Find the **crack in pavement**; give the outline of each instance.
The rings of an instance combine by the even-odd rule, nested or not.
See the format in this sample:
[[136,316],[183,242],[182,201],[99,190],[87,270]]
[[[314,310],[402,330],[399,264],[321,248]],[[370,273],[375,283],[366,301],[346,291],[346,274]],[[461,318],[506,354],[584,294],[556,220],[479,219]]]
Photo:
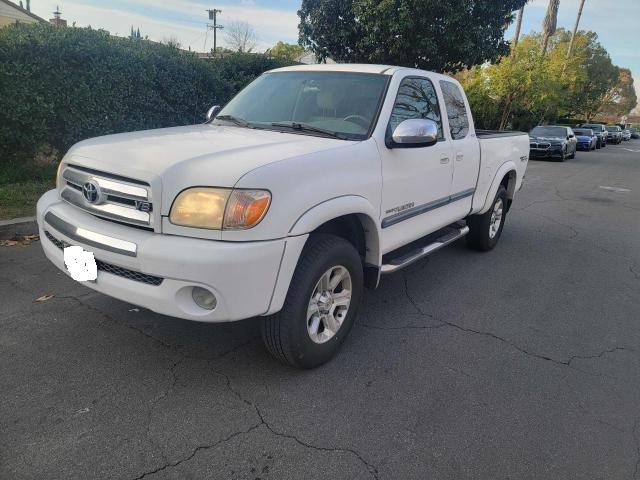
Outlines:
[[559,221],[553,218],[539,213],[540,212],[535,212],[524,209],[520,209],[528,213],[537,216],[553,223],[559,225],[568,229],[571,231],[571,235],[569,237],[570,240],[575,239],[579,234],[578,230],[572,226]]
[[[616,351],[628,351],[636,353],[638,351],[630,347],[622,347],[618,346],[605,350],[593,355],[573,355],[566,360],[561,360],[545,355],[533,352],[505,338],[490,332],[483,331],[465,327],[441,318],[437,318],[433,315],[423,311],[414,298],[410,295],[407,276],[403,274],[405,295],[408,300],[414,307],[419,314],[426,316],[440,322],[445,325],[463,332],[489,337],[504,343],[510,346],[516,350],[526,355],[563,366],[567,366],[575,370],[590,374],[595,374],[574,367],[570,364],[577,359],[591,359],[600,358],[608,353],[612,353]],[[596,374],[598,375],[619,380],[618,378],[603,374]]]
[[[277,430],[266,421],[264,415],[257,404],[243,397],[232,385],[230,377],[226,374],[212,368],[211,372],[223,378],[228,391],[234,395],[239,401],[245,404],[254,410],[257,416],[259,421],[247,429],[238,431],[220,440],[210,444],[199,445],[192,450],[190,454],[178,460],[168,462],[161,466],[137,476],[134,480],[140,480],[170,468],[176,467],[194,458],[200,451],[212,449],[238,436],[247,434],[263,426],[273,435],[279,437],[289,439],[294,441],[304,448],[326,452],[338,452],[347,453],[353,455],[365,466],[372,477],[377,480],[379,479],[378,470],[375,466],[363,458],[361,454],[354,449],[339,447],[328,447],[318,446],[304,441],[295,435],[284,433]],[[211,359],[208,362],[211,367]]]
[[245,430],[235,432],[220,440],[211,444],[197,445],[189,455],[181,459],[171,462],[169,462],[153,470],[143,473],[133,479],[135,480],[139,480],[158,473],[167,469],[176,467],[194,458],[198,452],[205,450],[209,450],[229,441],[238,436],[250,433],[252,431],[260,427],[261,423],[258,423]]
[[[257,337],[252,338],[213,358],[204,358],[188,355],[181,351],[178,347],[168,343],[130,325],[120,323],[99,309],[74,297],[69,297],[74,299],[81,305],[115,324],[129,328],[139,333],[165,348],[169,349],[183,359],[173,363],[169,370],[172,375],[171,385],[152,401],[153,405],[150,412],[155,408],[161,399],[167,397],[178,381],[175,370],[181,362],[187,359],[205,361],[210,365],[212,373],[222,377],[225,381],[227,389],[242,402],[254,409],[258,418],[259,422],[247,429],[236,432],[216,442],[195,447],[189,455],[181,459],[166,463],[158,468],[141,474],[134,480],[139,480],[169,468],[175,467],[193,458],[199,451],[211,449],[240,435],[246,434],[263,425],[272,434],[279,437],[291,439],[303,447],[319,451],[348,453],[354,456],[363,464],[374,479],[378,479],[378,471],[376,467],[365,459],[360,453],[353,449],[338,447],[328,447],[318,446],[304,441],[294,435],[280,432],[273,427],[266,421],[264,415],[256,404],[245,398],[233,388],[230,377],[224,373],[214,369],[212,363],[254,341]],[[151,420],[151,416],[147,428],[147,438],[149,438],[149,431]],[[154,442],[150,440],[151,445],[156,446]]]

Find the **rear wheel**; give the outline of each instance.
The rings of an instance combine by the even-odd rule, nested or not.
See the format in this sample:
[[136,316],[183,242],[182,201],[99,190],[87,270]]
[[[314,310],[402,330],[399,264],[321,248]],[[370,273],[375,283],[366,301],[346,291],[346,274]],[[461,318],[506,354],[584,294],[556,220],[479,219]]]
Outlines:
[[505,188],[501,185],[498,190],[491,208],[483,214],[479,215],[473,215],[467,218],[467,224],[470,230],[466,237],[467,245],[475,250],[486,251],[493,249],[497,243],[501,235],[506,217],[506,211],[507,193]]
[[313,368],[326,362],[334,356],[349,332],[355,320],[363,289],[363,269],[360,257],[353,245],[341,238],[332,235],[316,234],[309,238],[304,248],[292,279],[282,311],[262,321],[262,337],[269,352],[282,362],[300,368]]

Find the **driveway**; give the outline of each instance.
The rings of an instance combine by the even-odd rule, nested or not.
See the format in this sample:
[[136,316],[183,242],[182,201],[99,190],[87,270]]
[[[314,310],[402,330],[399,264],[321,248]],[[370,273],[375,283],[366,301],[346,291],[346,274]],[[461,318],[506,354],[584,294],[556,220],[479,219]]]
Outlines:
[[[224,479],[552,479],[640,479],[640,140],[582,153],[565,163],[530,162],[525,185],[509,214],[501,242],[494,251],[483,254],[466,250],[463,240],[394,276],[385,278],[378,290],[366,293],[359,320],[337,358],[312,372],[295,370],[275,362],[262,347],[257,319],[220,326],[171,319],[98,294],[69,279],[45,260],[38,242],[26,247],[0,247],[0,479],[74,479],[103,478],[134,479],[201,478]],[[54,295],[46,301],[34,301],[44,295]]]

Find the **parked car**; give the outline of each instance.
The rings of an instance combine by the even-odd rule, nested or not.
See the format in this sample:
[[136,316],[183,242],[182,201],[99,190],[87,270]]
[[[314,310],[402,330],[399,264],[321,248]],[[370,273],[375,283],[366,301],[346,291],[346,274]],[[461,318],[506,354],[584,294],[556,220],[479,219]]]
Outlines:
[[629,141],[631,138],[631,133],[629,129],[624,129],[622,132],[622,137],[623,141]]
[[535,159],[546,159],[557,158],[563,161],[568,158],[575,158],[575,154],[577,149],[577,141],[571,128],[564,126],[538,126],[529,131],[530,143],[530,158]]
[[596,135],[598,139],[596,146],[597,149],[606,147],[607,143],[607,132],[605,126],[602,124],[583,124],[577,126],[580,128],[587,128],[593,130]]
[[640,138],[640,131],[636,128],[630,128],[631,138],[636,139]]
[[607,142],[611,143],[618,144],[622,142],[622,130],[619,126],[615,125],[606,125],[607,135]]
[[394,273],[465,235],[471,248],[490,251],[500,239],[506,215],[523,181],[529,154],[527,133],[476,130],[466,97],[458,81],[444,75],[403,67],[334,64],[286,67],[262,74],[221,109],[212,106],[206,124],[104,136],[75,144],[63,158],[57,177],[57,189],[44,194],[38,202],[37,215],[44,253],[63,273],[96,260],[96,277],[89,272],[85,284],[96,291],[163,314],[205,322],[224,322],[261,316],[263,339],[269,351],[283,362],[308,369],[327,361],[335,354],[355,321],[364,286],[375,288],[384,274]]
[[590,129],[576,129],[572,129],[576,137],[577,143],[577,149],[582,150],[588,151],[596,149],[596,145],[598,140],[596,134]]

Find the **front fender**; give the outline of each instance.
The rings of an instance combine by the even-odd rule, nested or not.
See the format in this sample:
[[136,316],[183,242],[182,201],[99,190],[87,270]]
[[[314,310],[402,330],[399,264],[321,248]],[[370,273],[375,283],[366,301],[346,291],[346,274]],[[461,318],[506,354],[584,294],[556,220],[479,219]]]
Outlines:
[[367,251],[365,261],[370,264],[378,266],[381,262],[381,257],[378,213],[371,203],[363,197],[354,195],[346,195],[333,198],[320,203],[306,210],[294,223],[287,234],[293,236],[308,234],[326,222],[345,215],[357,214],[364,230]]

